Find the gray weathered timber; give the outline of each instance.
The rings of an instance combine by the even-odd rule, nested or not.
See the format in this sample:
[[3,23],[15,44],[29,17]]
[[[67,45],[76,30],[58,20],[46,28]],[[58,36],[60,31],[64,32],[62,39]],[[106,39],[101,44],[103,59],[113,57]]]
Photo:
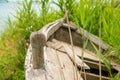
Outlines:
[[62,26],[63,21],[64,23],[64,19],[59,19],[61,20],[58,20],[53,23],[51,23],[45,26],[46,27],[36,32],[32,32],[31,36],[30,37],[30,41],[32,48],[33,62],[33,67],[34,69],[38,69],[44,66],[44,56],[43,47],[45,46],[46,42],[49,38],[56,30],[60,28],[60,26]]
[[33,65],[33,68],[36,69],[42,68],[44,64],[44,56],[43,47],[44,47],[46,42],[45,37],[42,33],[34,32],[33,32],[30,37],[30,41],[32,49],[31,52],[32,50],[33,63],[32,61]]
[[104,42],[99,38],[96,36],[95,36],[92,34],[88,32],[82,28],[80,28],[80,29],[75,32],[77,32],[83,35],[84,36],[97,45],[99,45],[102,49],[106,50],[112,47],[110,46]]
[[55,32],[61,27],[64,22],[64,18],[57,20],[54,22],[50,23],[42,28],[42,29],[39,30],[38,33],[43,33],[46,39],[46,42],[50,37],[50,36],[54,34],[54,32]]
[[46,80],[45,75],[45,70],[39,69],[34,69],[33,66],[33,62],[32,64],[33,59],[32,54],[32,48],[30,44],[28,51],[27,52],[27,53],[25,61],[25,79],[28,80]]
[[[46,47],[46,54],[45,52],[46,56],[46,61],[47,65],[46,63],[46,69],[48,76],[47,75],[48,79],[49,80],[74,80],[74,73],[75,75],[73,68],[74,70],[74,66],[69,57],[65,54],[52,48]],[[79,73],[79,69],[78,72],[79,80],[82,80],[82,78]]]
[[[79,27],[77,26],[73,23],[70,24],[72,25],[68,24],[62,24],[66,27],[70,26],[72,28],[70,29],[76,30],[76,32],[82,35],[86,38],[87,38],[91,41],[97,45],[98,45],[103,49],[107,50],[108,49],[112,47],[101,40],[101,39],[96,36],[92,34],[80,27],[81,28],[77,29]],[[75,27],[76,27],[76,28],[75,29]]]
[[[49,42],[47,42],[47,46],[53,48],[53,49],[59,50],[60,48],[63,48],[64,50],[62,50],[63,51],[63,53],[66,52],[65,54],[67,54],[68,56],[71,59],[74,64],[77,64],[78,67],[81,68],[81,67],[84,67],[85,69],[90,69],[90,67],[86,64],[84,62],[82,62],[82,60],[76,55],[76,53],[75,53],[75,59],[76,59],[76,62],[73,60],[73,53],[71,49],[71,46],[68,46],[70,44],[64,43],[64,42],[61,42],[55,39],[53,39],[53,41],[51,42],[49,41]],[[84,64],[82,65],[82,63]],[[61,51],[61,50],[60,50]],[[84,65],[84,66],[83,66]]]
[[[100,80],[100,76],[95,74],[93,74],[86,72],[86,79],[89,80]],[[108,77],[106,77],[102,76],[102,78],[101,76],[102,80],[112,80]],[[81,75],[84,76],[84,72],[81,72]]]
[[[45,53],[43,54],[45,55],[44,59],[45,65],[43,69],[35,69],[33,68],[32,59],[32,51],[31,53],[32,47],[30,46],[28,50],[25,64],[25,72],[26,80],[74,80],[74,66],[69,57],[65,54],[52,48],[46,47],[45,45],[44,50]],[[78,72],[78,76],[79,80],[83,80],[81,76],[80,77],[79,69]],[[58,59],[59,56],[59,61]]]

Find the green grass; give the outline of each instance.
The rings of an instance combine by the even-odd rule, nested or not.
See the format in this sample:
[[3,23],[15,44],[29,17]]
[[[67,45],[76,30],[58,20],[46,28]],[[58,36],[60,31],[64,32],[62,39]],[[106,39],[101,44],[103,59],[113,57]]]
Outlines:
[[[43,7],[40,14],[37,14],[32,7],[32,0],[29,2],[26,0],[25,0],[22,6],[23,6],[22,10],[20,7],[16,12],[17,12],[17,15],[15,15],[16,21],[11,21],[9,17],[8,22],[8,26],[5,30],[5,31],[1,33],[0,46],[0,80],[23,80],[25,79],[24,70],[24,65],[25,57],[27,50],[25,46],[25,41],[29,39],[31,32],[36,31],[43,27],[46,24],[60,18],[60,16],[56,14],[58,13],[58,12],[54,10],[51,10],[51,12],[46,12],[47,10],[49,8],[45,8]],[[44,6],[46,7],[47,3],[46,2]],[[40,4],[44,4],[43,2],[41,3],[40,1]],[[46,10],[45,12],[42,11]]]
[[[107,53],[101,54],[101,60],[102,58],[104,62],[107,67],[109,68],[109,63],[106,61],[110,58],[113,57],[113,60],[117,62],[119,62],[120,58],[120,44],[119,46],[120,40],[120,15],[120,7],[118,7],[114,8],[114,0],[106,2],[103,2],[103,0],[75,0],[57,0],[59,1],[53,0],[53,3],[57,5],[59,9],[59,11],[49,7],[50,3],[51,0],[40,0],[42,1],[37,0],[37,3],[41,5],[40,14],[36,13],[34,9],[32,9],[32,0],[28,1],[29,0],[25,0],[23,3],[22,8],[23,6],[22,10],[20,7],[16,12],[17,12],[17,15],[15,15],[16,21],[11,21],[9,17],[8,20],[8,26],[2,34],[1,32],[0,47],[0,80],[23,80],[25,79],[24,72],[24,64],[26,52],[27,50],[25,46],[25,41],[29,39],[31,32],[36,31],[43,27],[46,24],[60,18],[64,16],[65,10],[68,10],[70,14],[69,19],[74,22],[74,23],[87,30],[95,35],[99,37],[99,33],[100,25],[101,25],[102,32],[101,30],[101,36],[100,38],[113,47],[113,48],[107,51]],[[113,80],[118,79],[119,79],[119,73]],[[106,60],[106,56],[103,55],[107,55],[108,58]]]

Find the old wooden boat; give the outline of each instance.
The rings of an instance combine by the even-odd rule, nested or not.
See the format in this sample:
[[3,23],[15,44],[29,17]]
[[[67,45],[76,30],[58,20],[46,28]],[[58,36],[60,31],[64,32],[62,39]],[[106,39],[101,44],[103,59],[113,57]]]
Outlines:
[[[101,60],[100,60],[98,55],[94,54],[96,53],[95,47],[98,48],[100,47],[99,51],[102,53],[112,47],[105,43],[97,37],[92,34],[81,28],[77,29],[79,28],[74,24],[70,22],[71,23],[66,23],[65,19],[63,18],[61,19],[60,19],[48,24],[38,31],[32,33],[30,37],[30,45],[26,56],[25,65],[25,76],[26,80],[99,80],[100,78],[103,80],[110,80],[108,70]],[[117,64],[111,62],[111,70],[114,75],[120,71],[120,66]],[[87,43],[85,48],[83,50],[83,44],[87,39]],[[100,63],[98,62],[101,62],[101,75],[99,75]]]

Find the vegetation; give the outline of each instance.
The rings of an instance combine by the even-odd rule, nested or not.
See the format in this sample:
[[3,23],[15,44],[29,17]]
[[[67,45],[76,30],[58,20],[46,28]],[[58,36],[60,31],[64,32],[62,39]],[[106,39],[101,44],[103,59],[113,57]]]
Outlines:
[[[112,48],[102,55],[102,59],[106,60],[104,61],[106,65],[109,68],[107,61],[108,60],[103,58],[105,58],[104,54],[109,60],[109,56],[111,58],[112,57],[117,63],[120,59],[120,45],[119,47],[120,39],[120,30],[119,32],[120,26],[119,28],[120,22],[120,7],[118,6],[113,6],[115,5],[114,0],[68,0],[53,0],[52,3],[56,5],[59,9],[60,10],[54,10],[54,8],[50,7],[49,6],[51,2],[51,0],[36,0],[37,3],[35,4],[40,4],[40,14],[36,13],[34,9],[32,8],[32,4],[33,4],[32,0],[24,0],[22,7],[24,8],[20,8],[16,11],[17,13],[17,15],[15,15],[16,21],[11,21],[10,17],[9,19],[8,17],[8,26],[2,34],[1,32],[0,45],[0,80],[23,80],[25,79],[24,72],[24,64],[26,52],[27,51],[25,43],[27,39],[28,41],[30,36],[31,32],[36,31],[43,27],[46,24],[60,18],[64,16],[65,10],[68,10],[70,14],[69,19],[75,23],[76,24],[94,34],[99,37],[107,43],[112,46]],[[116,80],[120,78],[116,77],[120,75],[119,74],[112,80]]]

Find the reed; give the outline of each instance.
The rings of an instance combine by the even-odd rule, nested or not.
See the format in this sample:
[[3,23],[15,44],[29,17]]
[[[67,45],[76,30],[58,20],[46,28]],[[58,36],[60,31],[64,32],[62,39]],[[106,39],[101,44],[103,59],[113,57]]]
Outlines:
[[[64,0],[68,3],[66,3],[66,6],[71,5],[65,9],[69,10],[70,14],[70,15],[69,19],[81,27],[85,29],[90,32],[99,37],[99,32],[100,30],[101,29],[101,34],[100,38],[107,43],[113,47],[114,48],[109,50],[103,54],[99,52],[100,51],[96,49],[97,52],[95,53],[99,53],[100,57],[101,58],[108,69],[110,74],[111,78],[114,79],[112,75],[111,76],[110,67],[108,60],[110,61],[114,61],[118,63],[119,63],[120,57],[120,46],[118,45],[120,42],[120,36],[119,38],[120,32],[119,33],[120,26],[119,28],[120,22],[119,24],[120,17],[119,19],[120,14],[119,14],[120,9],[118,0],[104,0],[81,0],[77,1],[69,0],[70,1]],[[60,12],[61,11],[63,15],[64,13],[64,5],[62,4],[63,2],[61,0],[57,2],[59,3],[54,3],[60,8]],[[87,41],[85,41],[83,45],[83,49],[84,49],[87,43]],[[116,8],[115,5],[117,4],[118,4]],[[73,2],[71,3],[68,2],[70,2]],[[73,3],[74,3],[74,5],[72,4]],[[101,28],[100,28],[99,27],[101,26]],[[102,9],[102,13],[101,11]]]
[[[102,54],[95,48],[98,55],[100,55],[101,58],[111,74],[110,68],[109,61],[108,63],[109,58],[114,61],[119,62],[120,58],[120,45],[119,47],[120,41],[120,26],[119,28],[120,22],[120,9],[119,4],[114,1],[118,1],[116,0],[56,0],[52,0],[52,2],[60,9],[58,10],[54,10],[54,8],[49,7],[51,0],[37,0],[37,3],[39,3],[41,7],[40,8],[40,14],[36,13],[34,9],[32,8],[32,4],[33,4],[32,0],[24,0],[23,5],[22,3],[22,8],[20,8],[16,11],[17,15],[13,16],[17,19],[14,21],[10,21],[12,20],[8,19],[8,26],[5,30],[5,31],[1,33],[0,44],[0,80],[7,80],[5,79],[12,80],[23,80],[25,79],[24,74],[24,65],[26,50],[25,44],[26,40],[29,40],[29,35],[30,37],[31,32],[36,31],[43,27],[43,25],[44,25],[55,20],[64,16],[65,10],[68,10],[70,14],[69,19],[79,26],[78,28],[81,27],[94,34],[97,36],[99,36],[99,28],[101,23],[101,39],[113,47],[113,48]],[[111,75],[112,79],[115,80],[119,79],[119,73],[118,75],[114,77]],[[84,42],[83,48],[85,49],[85,48],[87,44],[88,40]],[[102,15],[100,19],[101,10],[102,8]],[[116,6],[117,3],[117,8]]]
[[9,17],[7,22],[8,26],[1,34],[0,43],[0,80],[25,80],[24,71],[24,65],[25,57],[27,49],[25,43],[26,45],[26,41],[29,41],[29,37],[31,33],[31,32],[36,31],[43,27],[43,25],[44,25],[57,19],[61,17],[56,15],[58,12],[54,10],[51,10],[48,14],[47,10],[48,8],[46,6],[48,2],[46,1],[44,5],[44,0],[41,4],[40,2],[40,6],[42,3],[42,9],[40,14],[36,13],[34,9],[32,8],[32,4],[33,4],[32,0],[24,0],[23,5],[22,3],[22,8],[18,8],[16,12],[18,14],[14,15],[15,19],[15,21],[11,21],[11,20]]

